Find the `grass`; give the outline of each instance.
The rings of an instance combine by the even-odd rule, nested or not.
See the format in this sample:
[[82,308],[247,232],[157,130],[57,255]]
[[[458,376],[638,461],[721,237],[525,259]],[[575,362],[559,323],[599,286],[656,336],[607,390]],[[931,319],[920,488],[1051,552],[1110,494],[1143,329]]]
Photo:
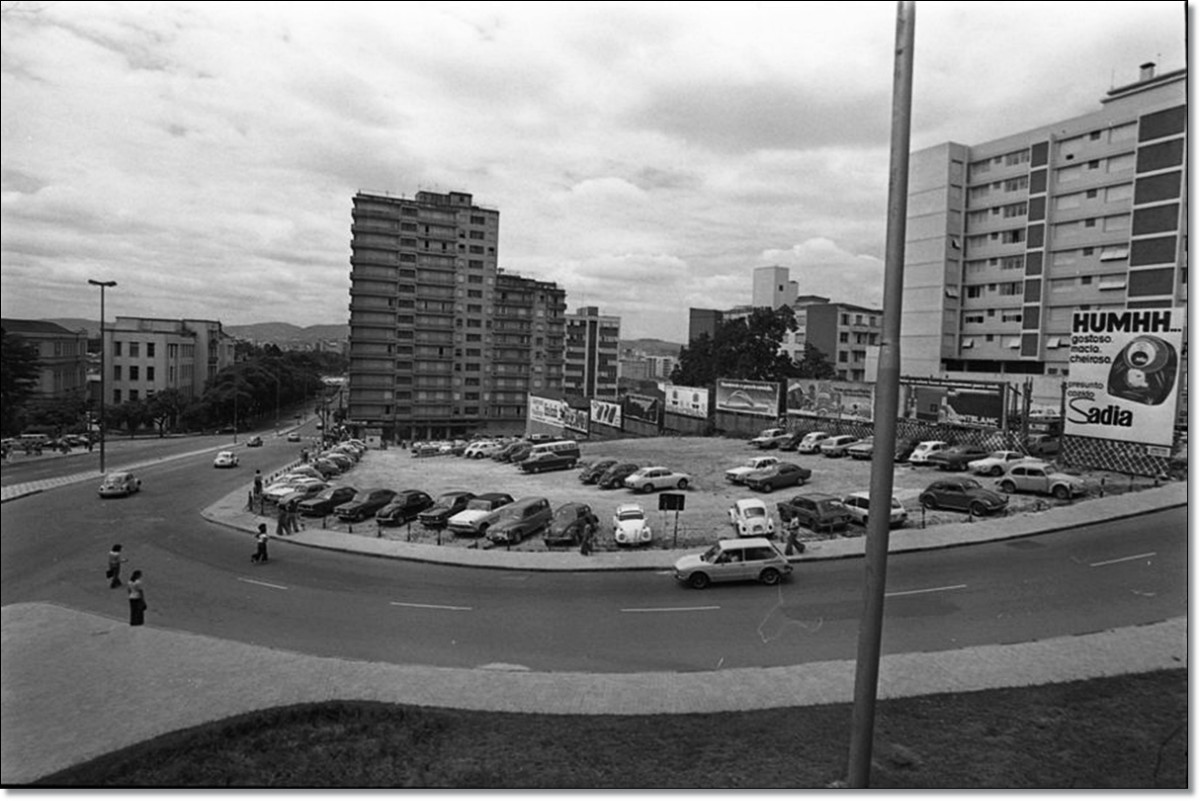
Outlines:
[[[844,778],[850,732],[851,706],[835,705],[704,715],[557,716],[478,712],[354,702],[333,702],[280,708],[253,713],[156,738],[47,777],[38,786],[105,788],[121,787],[186,788],[202,787],[535,789],[700,788],[718,789],[825,788]],[[1188,787],[1188,672],[1182,669],[1057,684],[882,701],[877,706],[872,787],[914,789],[1148,789]]]

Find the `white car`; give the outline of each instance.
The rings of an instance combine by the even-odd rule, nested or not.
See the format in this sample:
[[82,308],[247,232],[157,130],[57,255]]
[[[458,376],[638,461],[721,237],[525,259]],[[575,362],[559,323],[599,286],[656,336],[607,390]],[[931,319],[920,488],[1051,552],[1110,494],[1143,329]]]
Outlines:
[[828,432],[818,431],[813,431],[803,437],[796,449],[798,453],[814,453],[818,452],[822,443],[831,436]]
[[761,449],[775,448],[789,437],[789,432],[783,428],[770,428],[764,430],[757,436],[751,439],[748,444]]
[[504,446],[499,442],[490,440],[474,442],[467,446],[463,454],[464,458],[478,459],[489,458],[501,450]]
[[917,444],[909,458],[909,463],[915,465],[927,464],[929,456],[937,452],[944,450],[949,447],[949,443],[944,441],[933,440],[931,441],[923,441]]
[[729,510],[730,522],[740,537],[772,537],[775,531],[775,524],[765,502],[758,499],[740,499]]
[[121,471],[107,474],[99,488],[98,492],[99,496],[104,498],[113,497],[124,497],[140,491],[141,481],[128,471]]
[[998,450],[992,452],[986,457],[969,462],[967,466],[972,473],[983,475],[1000,476],[1005,472],[1012,462],[1025,460],[1029,457],[1021,451],[1009,450]]
[[[868,491],[850,493],[842,499],[842,503],[850,513],[852,519],[860,525],[866,526],[868,521],[868,513],[870,500]],[[905,507],[894,495],[891,500],[890,515],[890,527],[903,526],[907,520],[908,516]]]
[[263,498],[269,502],[278,503],[299,491],[306,491],[307,496],[315,494],[328,486],[323,480],[304,475],[287,477],[270,485],[263,490]]
[[672,489],[686,490],[692,478],[687,474],[679,472],[660,466],[641,468],[626,478],[624,482],[625,487],[638,492],[652,492],[657,490]]
[[774,456],[759,456],[749,458],[743,462],[740,466],[730,469],[725,472],[725,480],[732,483],[738,484],[743,482],[746,476],[753,472],[764,469],[779,463],[780,459]]
[[832,458],[846,457],[848,448],[859,441],[859,438],[852,435],[838,435],[825,439],[820,446],[820,450],[825,457]]
[[238,456],[231,451],[221,451],[216,454],[213,464],[214,468],[229,468],[238,466],[239,462]]
[[623,504],[618,506],[612,520],[614,541],[619,545],[625,546],[642,545],[650,543],[652,539],[652,529],[647,521],[643,507],[637,504]]

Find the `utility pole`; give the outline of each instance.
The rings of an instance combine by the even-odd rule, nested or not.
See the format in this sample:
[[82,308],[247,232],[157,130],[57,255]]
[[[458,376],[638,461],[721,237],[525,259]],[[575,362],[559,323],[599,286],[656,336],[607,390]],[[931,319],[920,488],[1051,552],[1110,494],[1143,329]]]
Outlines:
[[860,620],[847,782],[850,787],[858,789],[869,787],[883,620],[889,538],[890,508],[892,494],[900,378],[900,340],[906,224],[915,11],[914,0],[900,0],[897,11],[887,234],[885,260],[883,326],[878,371],[876,378],[875,441],[881,445],[873,451],[868,514],[863,612]]
[[[100,471],[103,475],[106,471],[106,442],[105,399],[107,384],[107,367],[105,355],[105,289],[117,286],[117,281],[100,281],[89,279],[88,283],[100,288],[101,311],[100,320],[101,362],[101,386],[99,410],[100,450]],[[91,433],[89,428],[89,438]]]

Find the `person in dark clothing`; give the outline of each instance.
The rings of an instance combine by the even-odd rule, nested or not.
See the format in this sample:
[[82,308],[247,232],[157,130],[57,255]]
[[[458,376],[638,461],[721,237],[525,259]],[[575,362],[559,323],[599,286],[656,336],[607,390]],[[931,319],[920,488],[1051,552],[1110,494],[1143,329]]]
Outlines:
[[148,608],[145,600],[142,582],[142,571],[136,570],[131,574],[128,584],[128,590],[130,610],[130,626],[140,626],[144,624],[145,612]]
[[261,497],[263,490],[263,478],[260,470],[256,470],[253,481],[253,489],[254,497]]
[[268,549],[268,537],[266,524],[259,523],[258,527],[258,531],[256,539],[257,543],[257,549],[251,558],[253,563],[264,563],[269,560]]
[[114,544],[108,555],[108,568],[106,574],[110,581],[110,588],[116,588],[123,585],[120,578],[121,564],[126,561],[122,554],[122,546],[119,544]]

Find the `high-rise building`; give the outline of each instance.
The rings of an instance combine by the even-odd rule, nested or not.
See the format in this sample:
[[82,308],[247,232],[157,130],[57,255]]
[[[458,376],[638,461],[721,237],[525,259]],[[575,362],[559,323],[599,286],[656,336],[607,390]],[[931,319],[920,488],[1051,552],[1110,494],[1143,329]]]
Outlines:
[[1187,100],[1186,69],[1157,75],[1153,64],[1145,64],[1137,81],[1109,91],[1096,112],[970,146],[950,142],[916,152],[911,157],[901,341],[903,375],[1044,376],[1058,383],[1068,373],[1072,311],[1180,306],[1186,304],[1187,262]]
[[103,342],[105,368],[108,373],[104,382],[107,404],[118,405],[126,401],[144,400],[163,390],[176,389],[186,397],[200,397],[206,382],[220,370],[234,363],[235,342],[218,321],[186,319],[180,320],[118,316],[114,323],[105,325]]
[[564,391],[587,397],[616,399],[618,392],[618,374],[620,327],[621,319],[616,316],[601,315],[598,307],[591,306],[580,308],[566,319],[567,341],[565,360]]
[[361,192],[354,197],[352,213],[348,423],[362,434],[375,434],[386,440],[450,437],[478,430],[506,431],[524,428],[529,391],[562,390],[566,295],[555,283],[522,278],[498,268],[499,211],[475,205],[471,194],[420,191],[414,199]]

